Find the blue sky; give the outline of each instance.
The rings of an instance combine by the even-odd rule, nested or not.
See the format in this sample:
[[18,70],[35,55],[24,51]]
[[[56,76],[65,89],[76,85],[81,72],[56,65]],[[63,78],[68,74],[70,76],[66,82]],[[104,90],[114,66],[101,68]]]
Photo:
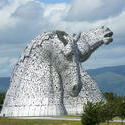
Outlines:
[[97,27],[104,26],[102,25],[109,27],[114,33],[114,40],[111,44],[107,46],[103,46],[93,53],[91,57],[87,61],[82,64],[84,69],[89,69],[103,67],[107,66],[124,65],[125,63],[125,55],[124,57],[125,49],[125,23],[124,25],[125,19],[125,0],[92,0],[77,0],[39,0],[10,0],[12,1],[4,0],[0,0],[0,76],[10,76],[12,72],[14,67],[18,60],[26,45],[36,36],[42,32],[45,31],[58,29],[59,30],[63,30],[68,33],[83,32]]

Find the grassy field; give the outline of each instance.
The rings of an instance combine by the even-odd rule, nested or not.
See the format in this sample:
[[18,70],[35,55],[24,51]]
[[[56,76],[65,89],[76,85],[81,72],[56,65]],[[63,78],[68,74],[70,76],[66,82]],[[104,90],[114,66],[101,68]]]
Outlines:
[[[114,123],[109,123],[109,125],[118,125],[122,125],[122,124],[117,122],[112,122]],[[108,125],[107,123],[102,123],[99,125]],[[125,123],[123,123],[123,125],[125,125]]]
[[[58,120],[50,120],[36,119],[28,119],[30,120],[26,119],[12,119],[4,118],[0,118],[0,125],[82,125],[80,121],[72,121]],[[121,125],[121,123],[109,123],[109,125]],[[99,125],[108,125],[106,123],[102,123]],[[125,125],[125,123],[123,124]]]
[[28,119],[30,120],[26,119],[12,119],[4,118],[0,118],[0,125],[81,125],[80,121],[72,121],[58,120],[50,120],[36,119]]
[[83,115],[62,115],[58,116],[55,117],[76,117],[74,118],[78,117],[81,117]]

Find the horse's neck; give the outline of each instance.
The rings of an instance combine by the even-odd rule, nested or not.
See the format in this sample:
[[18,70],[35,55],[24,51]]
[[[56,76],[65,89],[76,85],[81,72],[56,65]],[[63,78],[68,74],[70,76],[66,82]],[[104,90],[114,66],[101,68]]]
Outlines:
[[90,51],[94,51],[102,45],[102,42],[100,41],[101,42],[94,40],[91,42],[88,41],[88,45],[90,46]]

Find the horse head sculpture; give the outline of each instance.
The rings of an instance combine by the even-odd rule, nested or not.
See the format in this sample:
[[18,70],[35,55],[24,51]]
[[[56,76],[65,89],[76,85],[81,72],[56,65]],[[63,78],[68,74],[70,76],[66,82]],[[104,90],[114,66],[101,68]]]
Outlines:
[[94,30],[88,31],[90,32],[76,34],[72,36],[69,35],[64,32],[60,31],[52,31],[43,33],[38,36],[28,44],[21,56],[14,69],[13,73],[11,77],[11,83],[9,88],[7,92],[3,107],[1,113],[2,116],[46,116],[61,115],[66,114],[66,110],[63,103],[64,97],[64,91],[65,93],[65,98],[69,96],[73,98],[78,96],[81,90],[83,84],[81,79],[82,75],[81,71],[81,62],[86,61],[89,57],[97,48],[103,44],[108,44],[112,41],[112,37],[113,33],[110,29],[105,27],[101,27]]

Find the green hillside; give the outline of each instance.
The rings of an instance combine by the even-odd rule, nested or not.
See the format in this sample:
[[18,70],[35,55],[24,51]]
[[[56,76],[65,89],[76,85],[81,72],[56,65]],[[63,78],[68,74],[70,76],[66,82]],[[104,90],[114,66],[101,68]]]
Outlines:
[[121,66],[116,66],[106,67],[94,69],[90,69],[86,71],[91,74],[93,76],[103,73],[108,72],[112,72],[117,74],[124,75],[125,77],[125,65],[119,65]]
[[88,72],[93,78],[97,83],[102,91],[106,92],[109,91],[113,92],[119,95],[125,95],[125,65],[121,66],[107,67],[96,69],[88,70]]
[[103,73],[93,76],[94,80],[98,83],[99,86],[102,91],[107,91],[105,92],[110,91],[111,91],[118,94],[119,95],[125,95],[125,76],[123,75],[118,74],[111,72],[107,72]]

